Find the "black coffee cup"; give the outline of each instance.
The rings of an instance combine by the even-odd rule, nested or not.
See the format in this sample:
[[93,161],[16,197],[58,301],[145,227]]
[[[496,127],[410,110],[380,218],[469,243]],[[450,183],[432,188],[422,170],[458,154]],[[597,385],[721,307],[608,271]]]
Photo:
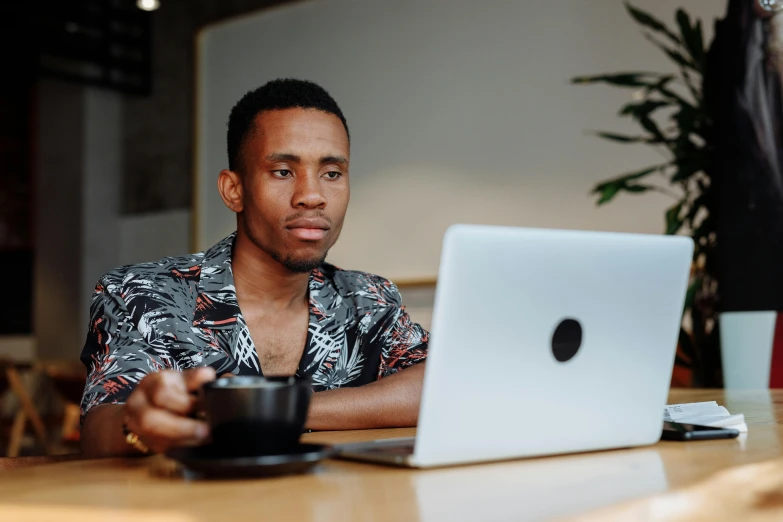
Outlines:
[[210,426],[213,443],[221,449],[221,453],[237,456],[251,456],[281,454],[291,451],[297,444],[306,422],[311,394],[310,380],[292,377],[236,376],[220,378],[203,386],[203,405],[206,421]]

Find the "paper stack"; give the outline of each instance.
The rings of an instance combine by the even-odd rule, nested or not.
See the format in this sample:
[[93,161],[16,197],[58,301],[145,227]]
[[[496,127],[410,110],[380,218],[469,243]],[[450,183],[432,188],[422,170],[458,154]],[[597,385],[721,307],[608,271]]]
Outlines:
[[670,405],[666,406],[664,412],[664,421],[671,421],[686,424],[691,424],[715,427],[735,429],[742,433],[746,433],[748,428],[743,414],[732,414],[724,407],[718,405],[716,401],[689,403]]

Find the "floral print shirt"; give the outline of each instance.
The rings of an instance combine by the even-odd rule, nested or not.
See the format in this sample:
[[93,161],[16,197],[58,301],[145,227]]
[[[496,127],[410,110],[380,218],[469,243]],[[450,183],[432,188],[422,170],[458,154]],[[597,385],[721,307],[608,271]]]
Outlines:
[[[124,402],[137,383],[149,373],[165,369],[180,370],[201,366],[211,366],[220,374],[261,375],[259,357],[238,304],[232,271],[231,257],[235,233],[204,252],[119,268],[104,275],[97,284],[91,303],[89,328],[81,359],[89,371],[81,405],[83,416],[96,404]],[[395,285],[380,277],[361,272],[342,270],[325,263],[309,275],[310,318],[307,339],[296,375],[310,377],[315,391],[366,384],[425,360],[427,354],[428,332],[411,320],[401,303],[401,297]]]

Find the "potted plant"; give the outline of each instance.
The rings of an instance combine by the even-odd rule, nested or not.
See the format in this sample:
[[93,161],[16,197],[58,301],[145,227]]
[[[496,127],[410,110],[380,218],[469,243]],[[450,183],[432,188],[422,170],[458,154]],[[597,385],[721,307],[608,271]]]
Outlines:
[[685,301],[683,325],[680,332],[676,364],[691,371],[691,384],[708,387],[720,386],[720,355],[716,316],[717,312],[717,285],[715,261],[716,237],[714,217],[715,185],[710,175],[714,140],[713,117],[705,104],[703,81],[707,54],[700,20],[693,20],[682,8],[676,11],[676,29],[670,28],[646,12],[626,3],[627,12],[642,28],[645,38],[669,57],[676,69],[676,73],[626,72],[577,77],[572,80],[576,84],[603,84],[631,90],[631,100],[619,109],[619,115],[633,120],[640,128],[639,134],[627,135],[604,131],[595,132],[596,136],[622,144],[641,144],[659,150],[665,159],[660,163],[602,181],[593,188],[599,206],[605,204],[622,194],[641,194],[652,191],[665,193],[672,198],[672,203],[666,212],[663,229],[666,234],[690,234],[695,244],[691,278]]

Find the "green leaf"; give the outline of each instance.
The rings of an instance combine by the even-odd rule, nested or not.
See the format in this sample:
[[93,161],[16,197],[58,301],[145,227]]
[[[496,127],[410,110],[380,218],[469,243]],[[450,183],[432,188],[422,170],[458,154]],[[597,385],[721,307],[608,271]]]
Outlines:
[[676,11],[676,19],[682,39],[683,45],[690,55],[692,62],[701,69],[703,65],[704,54],[703,39],[701,32],[701,27],[700,22],[692,26],[689,15],[681,8]]
[[700,70],[692,60],[685,56],[679,51],[668,47],[664,44],[657,40],[649,34],[644,34],[645,38],[665,53],[669,58],[682,67],[692,69],[700,73]]
[[662,23],[649,14],[631,5],[630,3],[626,2],[625,6],[630,15],[640,24],[654,31],[667,36],[673,43],[680,44],[681,42],[678,36],[671,31]]
[[682,106],[690,106],[693,110],[697,110],[695,106],[689,101],[684,98],[675,92],[667,88],[665,84],[652,86],[651,85],[650,89],[658,93],[665,98],[670,100],[675,101]]
[[632,185],[627,185],[623,188],[628,192],[635,193],[642,193],[654,189],[654,187],[650,185],[638,184]]
[[[694,111],[698,110],[693,104],[674,91],[670,90],[667,85],[676,78],[671,75],[667,76],[663,76],[656,82],[645,88],[645,95],[649,96],[652,93],[656,93],[664,99],[672,103],[677,104],[681,107],[686,107]],[[701,99],[700,97],[696,97],[697,101]]]
[[613,183],[609,183],[604,185],[600,191],[596,190],[596,191],[600,192],[600,197],[596,204],[600,206],[610,201],[614,198],[623,186],[623,182],[615,182]]
[[594,191],[600,194],[599,200],[597,201],[597,205],[602,205],[612,200],[619,192],[624,191],[632,193],[641,193],[653,189],[653,187],[649,185],[637,184],[629,184],[623,179],[620,179],[605,183],[598,186]]
[[633,88],[648,87],[654,85],[660,81],[661,75],[656,73],[640,72],[624,72],[626,73],[605,74],[589,76],[574,77],[571,81],[576,84],[587,84],[604,83],[619,87]]
[[692,74],[698,75],[702,73],[698,72],[691,72],[689,73],[688,69],[682,68],[681,71],[684,83],[695,100],[701,100],[703,96],[702,97],[701,87],[696,85],[694,78],[693,79]]
[[643,100],[645,101],[628,103],[620,110],[619,115],[624,116],[630,116],[635,119],[639,120],[640,118],[648,116],[658,109],[664,107],[672,105],[671,101],[649,100]]
[[680,104],[679,106],[679,110],[672,115],[672,119],[674,119],[677,124],[682,136],[687,137],[695,128],[699,121],[698,117],[699,113],[693,106]]
[[693,132],[689,134],[680,134],[674,141],[673,152],[677,160],[683,160],[691,158],[695,159],[698,158],[706,168],[708,162],[708,153],[703,146],[700,145],[693,141],[691,137],[693,135],[699,135],[699,133]]
[[613,141],[623,143],[641,143],[650,141],[648,137],[640,136],[634,136],[624,135],[613,133],[601,131],[597,131],[593,134],[602,138]]
[[707,161],[706,157],[689,155],[675,160],[676,171],[671,178],[671,183],[687,181],[693,174],[703,171],[707,166]]
[[661,170],[671,165],[670,163],[666,163],[645,168],[638,171],[627,173],[598,184],[593,190],[594,193],[600,191],[603,186],[613,183],[620,182],[627,185],[631,181],[638,180],[648,175]]
[[636,183],[630,184],[631,181],[638,180],[646,176],[669,166],[669,164],[663,164],[650,167],[637,171],[621,175],[621,176],[597,184],[591,192],[600,195],[597,204],[599,206],[612,200],[620,191],[624,190],[633,193],[639,193],[651,189],[651,186]]
[[640,125],[652,135],[656,139],[647,141],[650,143],[667,143],[670,141],[663,133],[658,126],[657,123],[648,116],[642,116],[639,120]]
[[651,84],[648,88],[653,91],[658,90],[656,91],[662,92],[659,90],[665,88],[668,83],[675,79],[675,75],[664,75],[666,76],[661,76],[657,82]]
[[666,234],[671,235],[675,234],[679,231],[683,224],[683,220],[679,217],[684,203],[681,201],[676,204],[667,210],[665,217],[666,221]]

